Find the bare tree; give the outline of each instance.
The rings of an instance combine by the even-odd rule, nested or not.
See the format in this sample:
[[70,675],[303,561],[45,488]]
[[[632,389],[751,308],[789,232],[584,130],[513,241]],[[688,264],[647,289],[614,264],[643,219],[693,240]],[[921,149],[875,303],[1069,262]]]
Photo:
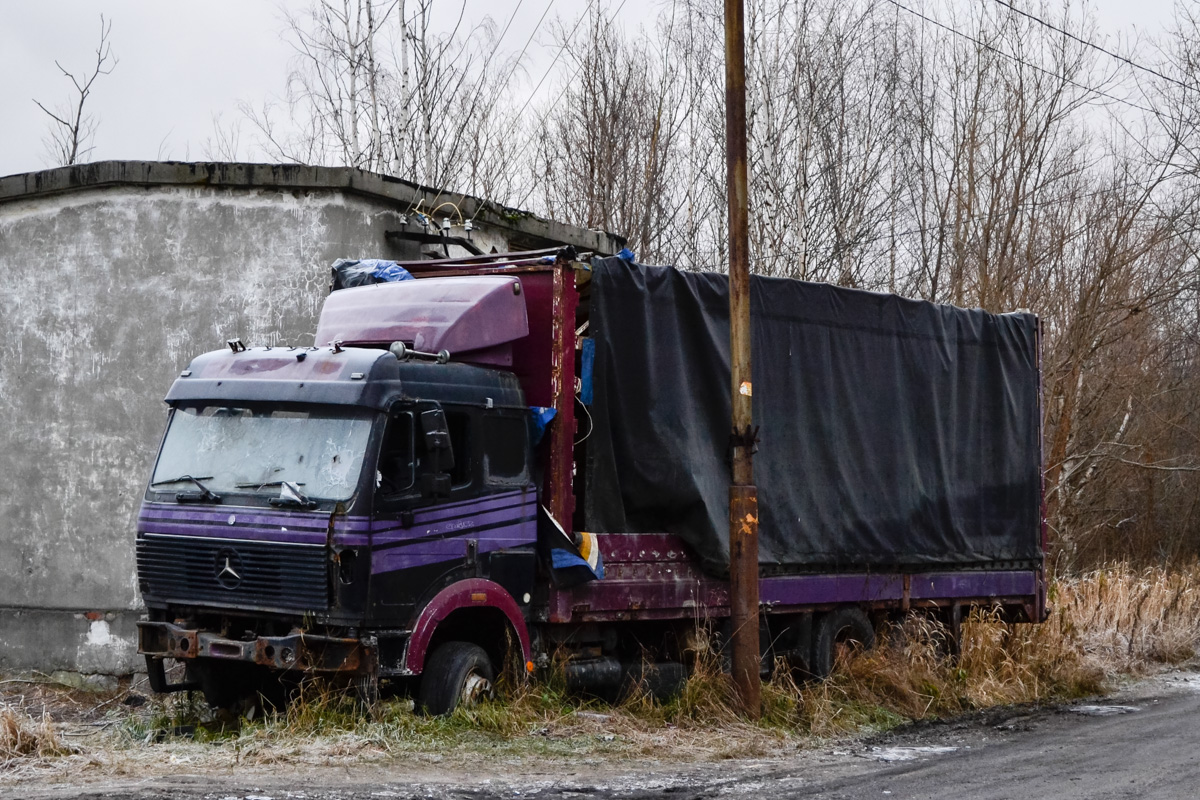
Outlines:
[[212,118],[213,132],[211,136],[206,137],[202,147],[202,156],[208,160],[235,162],[241,159],[242,117],[227,124],[219,113],[213,113]]
[[518,59],[501,53],[490,17],[463,31],[465,3],[458,6],[449,31],[432,30],[433,0],[316,0],[306,13],[288,17],[287,35],[296,49],[284,103],[243,104],[242,111],[256,130],[261,143],[274,158],[298,163],[346,165],[400,176],[430,186],[503,195],[512,179],[515,148],[512,138],[501,137],[510,120],[506,103],[510,81],[519,69]]
[[53,111],[36,99],[32,100],[51,120],[48,132],[44,140],[47,153],[56,164],[63,166],[78,163],[94,149],[94,143],[98,122],[94,116],[85,112],[85,107],[95,82],[102,75],[111,74],[119,60],[113,55],[109,39],[112,23],[100,15],[100,41],[95,50],[95,62],[90,71],[77,74],[69,71],[56,59],[55,64],[63,75],[70,80],[74,89],[72,99],[56,107]]
[[[1108,559],[1163,560],[1200,552],[1200,249],[1200,82],[1200,19],[1184,9],[1157,78],[1131,81],[1128,64],[1086,44],[1097,37],[1082,3],[1026,6],[1031,13],[1000,5],[927,4],[917,11],[878,0],[747,0],[747,40],[753,267],[756,271],[876,289],[998,312],[1030,308],[1043,318],[1047,511],[1054,559],[1063,568],[1080,568]],[[723,93],[711,43],[720,40],[721,8],[714,0],[676,0],[651,34],[625,34],[598,10],[591,15],[586,45],[576,46],[562,93],[527,119],[537,146],[529,179],[537,211],[577,224],[604,227],[629,235],[646,259],[720,270],[724,261]]]
[[[1116,558],[1152,561],[1200,554],[1200,68],[1200,15],[1183,6],[1151,69],[1147,51],[1116,58],[1097,47],[1086,0],[967,4],[944,0],[747,0],[747,76],[751,170],[752,268],[759,273],[819,280],[1000,312],[1028,308],[1042,316],[1047,514],[1055,563],[1073,569]],[[294,130],[284,137],[268,112],[251,116],[278,157],[310,163],[350,164],[511,203],[560,220],[625,234],[644,260],[721,271],[725,258],[724,96],[720,58],[722,10],[719,0],[672,0],[649,30],[627,31],[614,19],[613,4],[593,3],[583,18],[559,23],[552,33],[560,49],[547,94],[514,91],[524,73],[489,21],[465,31],[459,5],[448,30],[433,31],[432,0],[316,0],[310,15],[291,23],[298,52],[287,107]]]
[[660,254],[678,206],[670,195],[667,177],[673,168],[675,139],[688,114],[688,107],[677,100],[676,84],[678,67],[670,51],[670,39],[658,53],[643,39],[626,39],[605,8],[596,5],[586,18],[586,47],[569,50],[569,33],[578,26],[560,25],[555,35],[568,57],[565,74],[575,80],[562,86],[554,104],[531,117],[536,122],[533,173],[537,176],[527,195],[536,195],[547,214],[587,227],[623,231],[634,249],[648,254]]
[[385,164],[378,131],[380,66],[375,59],[378,38],[393,16],[399,16],[396,0],[319,0],[302,15],[287,15],[288,35],[297,53],[288,80],[283,130],[275,117],[276,107],[265,101],[259,109],[245,103],[241,109],[258,130],[269,153],[282,160],[304,163],[337,163],[379,171]]

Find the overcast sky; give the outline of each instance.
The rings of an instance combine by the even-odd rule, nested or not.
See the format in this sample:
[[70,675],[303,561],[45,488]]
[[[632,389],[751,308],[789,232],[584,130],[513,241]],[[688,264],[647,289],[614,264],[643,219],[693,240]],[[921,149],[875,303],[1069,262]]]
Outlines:
[[[99,33],[101,12],[112,22],[111,42],[119,63],[112,74],[99,78],[87,107],[100,121],[94,149],[89,159],[200,160],[207,137],[212,136],[214,113],[229,123],[239,118],[238,101],[258,102],[282,92],[291,51],[283,37],[283,9],[303,10],[309,0],[91,0],[0,0],[0,175],[34,171],[52,166],[43,143],[49,119],[32,103],[34,97],[53,109],[70,98],[69,84],[54,65],[56,59],[68,69],[81,74],[90,69]],[[534,28],[545,10],[547,22],[557,15],[572,17],[588,5],[587,0],[465,0],[466,20],[474,22],[489,14],[501,25],[520,6],[513,25],[503,42],[505,50],[519,50],[533,33],[529,70],[535,81],[550,62],[547,24]],[[1095,0],[1099,39],[1108,43],[1141,33],[1156,34],[1171,20],[1171,0]],[[662,0],[635,0],[622,6],[619,19],[633,30],[648,21]],[[461,0],[437,0],[437,9],[458,10]],[[599,0],[614,11],[621,0]]]

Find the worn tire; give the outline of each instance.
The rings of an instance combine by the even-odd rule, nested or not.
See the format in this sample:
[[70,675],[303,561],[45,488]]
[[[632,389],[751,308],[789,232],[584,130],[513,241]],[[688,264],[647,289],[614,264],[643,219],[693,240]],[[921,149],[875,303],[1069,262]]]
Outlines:
[[813,656],[808,670],[815,679],[826,679],[836,666],[839,647],[854,646],[866,650],[873,648],[875,643],[875,631],[870,621],[860,607],[849,606],[836,609],[826,614],[818,621],[813,648]]
[[482,647],[472,643],[451,640],[438,646],[426,661],[420,684],[417,706],[423,713],[437,716],[449,714],[461,704],[472,705],[485,697],[490,697],[494,694],[495,670],[487,654]]

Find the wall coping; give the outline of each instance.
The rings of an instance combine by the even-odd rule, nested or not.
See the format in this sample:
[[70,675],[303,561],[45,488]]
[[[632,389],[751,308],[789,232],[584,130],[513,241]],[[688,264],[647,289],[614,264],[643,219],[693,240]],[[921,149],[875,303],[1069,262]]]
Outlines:
[[504,233],[514,249],[536,249],[564,244],[609,256],[624,247],[625,239],[617,235],[547,220],[530,213],[464,194],[433,189],[395,177],[347,167],[215,162],[114,161],[88,163],[0,177],[0,207],[3,203],[107,187],[213,187],[235,189],[269,189],[285,191],[339,191],[394,206],[406,214],[418,210],[430,213],[444,203],[453,203],[465,217]]

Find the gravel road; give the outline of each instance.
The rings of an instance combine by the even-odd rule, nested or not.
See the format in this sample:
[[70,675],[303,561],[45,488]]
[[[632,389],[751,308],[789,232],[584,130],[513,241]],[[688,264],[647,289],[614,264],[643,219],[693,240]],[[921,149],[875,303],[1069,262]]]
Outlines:
[[263,772],[234,779],[181,774],[168,779],[110,781],[79,786],[21,786],[15,793],[0,787],[0,796],[36,800],[147,800],[162,798],[193,800],[369,800],[380,798],[459,800],[593,798],[672,798],[676,800],[743,796],[763,800],[779,798],[910,800],[924,799],[983,800],[1051,798],[1055,800],[1170,799],[1200,798],[1200,673],[1176,672],[1160,675],[1100,701],[1041,709],[997,709],[946,722],[910,725],[890,733],[764,761],[733,761],[677,767],[659,762],[615,767],[598,764],[566,768],[561,765],[490,772],[487,763],[468,773],[407,772],[404,767],[312,770],[290,775]]

